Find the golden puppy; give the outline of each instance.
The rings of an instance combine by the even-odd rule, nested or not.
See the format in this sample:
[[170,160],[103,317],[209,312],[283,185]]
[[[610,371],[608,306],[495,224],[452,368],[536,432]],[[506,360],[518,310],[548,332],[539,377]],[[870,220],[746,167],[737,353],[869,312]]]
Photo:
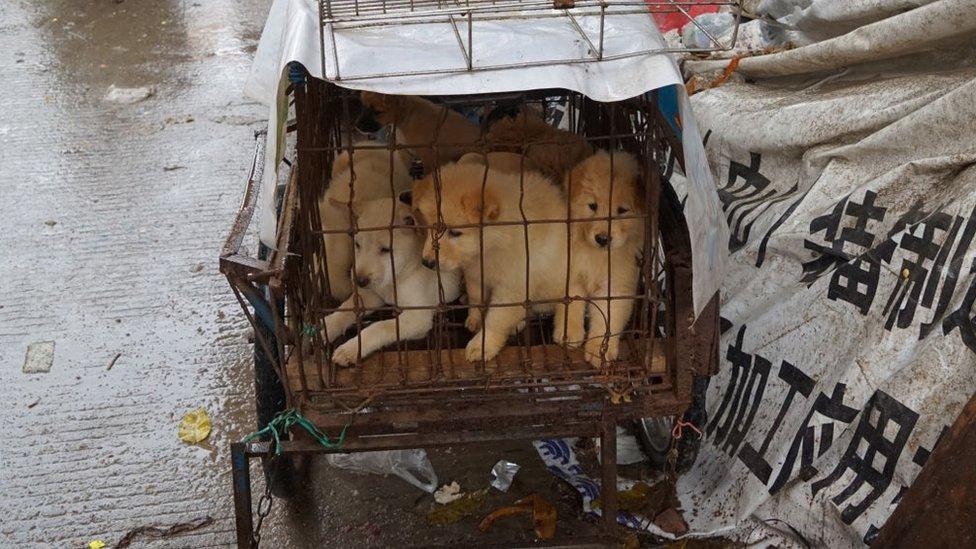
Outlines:
[[511,173],[516,173],[532,171],[539,171],[530,159],[520,154],[511,152],[490,152],[486,153],[476,152],[469,152],[462,156],[457,162],[459,164],[474,164],[488,167],[488,169]]
[[504,118],[494,123],[489,129],[486,139],[491,150],[502,150],[516,152],[523,151],[526,158],[539,172],[560,182],[568,171],[592,153],[592,148],[582,136],[556,128],[548,124],[537,114],[524,110],[516,116]]
[[[611,155],[600,150],[576,166],[565,178],[564,185],[570,204],[572,225],[570,258],[571,264],[569,295],[591,298],[592,302],[574,300],[569,306],[564,342],[575,346],[584,340],[584,313],[590,318],[584,346],[588,360],[596,367],[604,360],[615,360],[618,354],[620,334],[630,319],[634,300],[618,298],[636,295],[639,275],[638,259],[644,247],[644,219],[637,217],[643,214],[643,194],[638,179],[638,163],[631,154],[614,151],[612,168],[613,174],[611,186]],[[563,327],[556,325],[557,342]],[[600,353],[605,342],[606,355]]]
[[[439,274],[421,265],[421,249],[424,239],[423,233],[412,227],[415,223],[409,207],[389,197],[356,203],[360,231],[355,235],[356,257],[355,272],[350,276],[359,288],[358,295],[351,296],[334,312],[325,318],[325,332],[333,342],[350,327],[362,321],[354,310],[358,299],[366,312],[388,305],[415,307],[403,311],[397,318],[368,323],[356,337],[349,340],[337,348],[332,356],[333,361],[340,365],[349,365],[394,342],[423,338],[433,326],[435,309],[439,302],[442,288],[445,301],[449,303],[457,299],[460,292],[460,275],[448,273]],[[390,230],[392,220],[399,228]]]
[[[490,360],[504,347],[509,335],[524,325],[526,312],[521,303],[527,300],[562,299],[566,282],[566,202],[559,188],[539,173],[516,174],[487,169],[480,164],[448,164],[439,171],[439,198],[432,176],[417,182],[413,186],[412,203],[423,225],[444,224],[428,231],[423,251],[424,264],[448,271],[459,269],[463,271],[470,307],[466,326],[476,333],[466,347],[466,358],[471,361]],[[566,307],[542,304],[533,308],[534,312],[556,312],[558,324],[562,325]],[[521,225],[494,225],[490,223],[562,219],[558,222],[529,224],[526,229]],[[490,305],[483,320],[478,305],[483,303]],[[524,199],[520,201],[520,179],[524,187]],[[528,242],[528,263],[526,257],[526,237]],[[479,229],[476,224],[487,224]]]
[[[377,149],[354,149],[351,159],[348,151],[344,151],[334,158],[329,186],[319,204],[320,221],[324,230],[348,231],[352,223],[350,212],[350,193],[355,203],[398,195],[412,184],[405,156],[398,152],[394,152],[391,159],[390,151]],[[352,284],[350,280],[350,270],[352,266],[352,238],[345,232],[324,234],[328,278],[333,297],[343,301],[352,294]],[[354,147],[365,145],[369,142],[355,143]]]
[[[365,91],[360,93],[363,110],[356,124],[357,129],[366,132],[374,132],[385,126],[393,125],[396,130],[396,143],[407,146],[412,154],[422,160],[425,173],[445,163],[458,160],[462,155],[476,149],[481,137],[480,127],[457,112],[416,96],[388,95]],[[435,151],[434,144],[439,144]]]

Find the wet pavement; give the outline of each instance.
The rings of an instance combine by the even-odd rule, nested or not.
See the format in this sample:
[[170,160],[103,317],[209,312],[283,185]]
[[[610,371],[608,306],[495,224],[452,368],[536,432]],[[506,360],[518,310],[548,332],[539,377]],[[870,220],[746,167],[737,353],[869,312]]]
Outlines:
[[[262,126],[266,108],[242,97],[241,90],[271,0],[4,0],[0,5],[0,395],[5,443],[0,449],[0,547],[83,547],[97,538],[111,545],[131,529],[148,524],[168,525],[211,515],[215,524],[177,537],[134,544],[153,547],[227,547],[235,541],[228,446],[254,429],[249,327],[217,266],[218,252],[240,201],[255,130]],[[398,479],[342,473],[315,462],[304,495],[276,504],[264,533],[267,547],[382,546],[434,543],[453,545],[480,540],[475,516],[448,528],[430,529],[424,519],[433,499]],[[458,479],[466,490],[486,487],[491,466],[502,457],[523,465],[509,494],[494,493],[479,514],[531,492],[542,492],[558,506],[560,534],[590,533],[594,525],[581,517],[577,494],[548,474],[527,442],[454,448],[431,453],[442,482]],[[183,413],[203,406],[214,420],[212,436],[198,446],[185,445],[175,434]],[[38,360],[46,373],[24,373],[28,345],[53,341],[53,361]],[[528,540],[532,529],[528,520],[513,519],[494,541]],[[258,464],[254,461],[255,495],[262,490]]]
[[[0,357],[0,396],[5,439],[0,458],[0,547],[82,547],[95,538],[113,542],[129,529],[149,523],[175,523],[209,514],[217,520],[213,526],[157,546],[226,546],[234,539],[227,446],[251,430],[253,394],[245,322],[224,278],[217,272],[217,255],[239,201],[253,136],[266,109],[242,97],[241,90],[269,4],[268,0],[5,0],[0,3]],[[176,437],[176,425],[185,411],[202,406],[214,417],[214,434],[199,447],[185,445]],[[54,356],[49,373],[22,373],[27,346],[40,341],[54,341]],[[150,88],[127,98],[134,103],[113,102],[107,96],[111,88]]]

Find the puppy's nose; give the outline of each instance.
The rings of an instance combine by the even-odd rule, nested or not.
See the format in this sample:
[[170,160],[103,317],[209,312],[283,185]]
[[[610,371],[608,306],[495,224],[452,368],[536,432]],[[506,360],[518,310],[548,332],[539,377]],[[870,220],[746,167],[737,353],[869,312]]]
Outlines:
[[604,233],[600,233],[595,236],[595,240],[597,244],[601,247],[606,247],[612,239],[608,234]]
[[355,278],[355,281],[358,287],[362,288],[366,288],[370,283],[370,277],[364,276],[357,274]]
[[435,260],[432,260],[425,258],[422,259],[422,264],[426,267],[430,269],[434,269],[435,268],[437,263]]

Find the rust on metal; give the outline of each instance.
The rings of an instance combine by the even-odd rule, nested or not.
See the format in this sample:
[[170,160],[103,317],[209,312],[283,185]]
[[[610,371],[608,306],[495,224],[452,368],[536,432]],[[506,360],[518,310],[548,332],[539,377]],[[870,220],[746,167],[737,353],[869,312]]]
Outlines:
[[885,524],[872,546],[884,549],[926,547],[976,547],[976,455],[976,395],[973,395],[950,429],[942,436],[917,477]]

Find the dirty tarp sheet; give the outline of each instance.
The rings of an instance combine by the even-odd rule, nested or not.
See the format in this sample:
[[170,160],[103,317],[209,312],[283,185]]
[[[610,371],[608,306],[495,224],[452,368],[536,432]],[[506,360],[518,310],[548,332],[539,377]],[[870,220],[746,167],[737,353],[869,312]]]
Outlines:
[[[722,292],[721,372],[709,385],[707,437],[694,469],[680,479],[679,492],[692,529],[699,534],[722,533],[754,541],[775,528],[789,536],[788,523],[816,546],[859,547],[873,540],[947,428],[976,389],[976,70],[971,62],[976,26],[976,1],[933,1],[906,12],[907,1],[883,0],[860,3],[837,0],[813,1],[793,19],[798,28],[816,28],[824,41],[791,51],[743,60],[738,69],[751,83],[730,83],[691,97],[731,231],[731,258]],[[691,71],[706,71],[728,63],[689,62]]]
[[[342,86],[391,94],[434,95],[456,95],[554,88],[575,90],[599,101],[619,101],[651,90],[683,82],[673,59],[667,55],[644,55],[596,63],[552,65],[494,71],[340,81]],[[271,8],[244,92],[270,106],[270,127],[266,166],[278,166],[283,149],[283,127],[288,108],[285,96],[287,63],[294,61],[303,64],[314,78],[334,77],[336,69],[331,48],[325,57],[327,65],[323,71],[317,5],[313,0],[276,0]],[[452,26],[446,23],[336,31],[340,75],[344,77],[456,66],[460,55]],[[719,288],[726,251],[723,244],[728,235],[696,125],[692,123],[682,136],[690,183],[686,208],[692,244],[694,304],[697,315]],[[525,21],[481,22],[473,25],[474,43],[492,45],[476,49],[475,62],[482,67],[529,60],[578,58],[582,55],[581,42],[572,27],[557,18]],[[663,41],[647,14],[607,15],[606,55],[665,48]],[[261,193],[260,236],[265,245],[275,245],[276,218],[272,193]],[[683,122],[695,121],[682,86],[678,105]],[[599,33],[599,16],[579,16],[580,23],[593,36]],[[265,170],[264,189],[275,183],[276,170]]]

